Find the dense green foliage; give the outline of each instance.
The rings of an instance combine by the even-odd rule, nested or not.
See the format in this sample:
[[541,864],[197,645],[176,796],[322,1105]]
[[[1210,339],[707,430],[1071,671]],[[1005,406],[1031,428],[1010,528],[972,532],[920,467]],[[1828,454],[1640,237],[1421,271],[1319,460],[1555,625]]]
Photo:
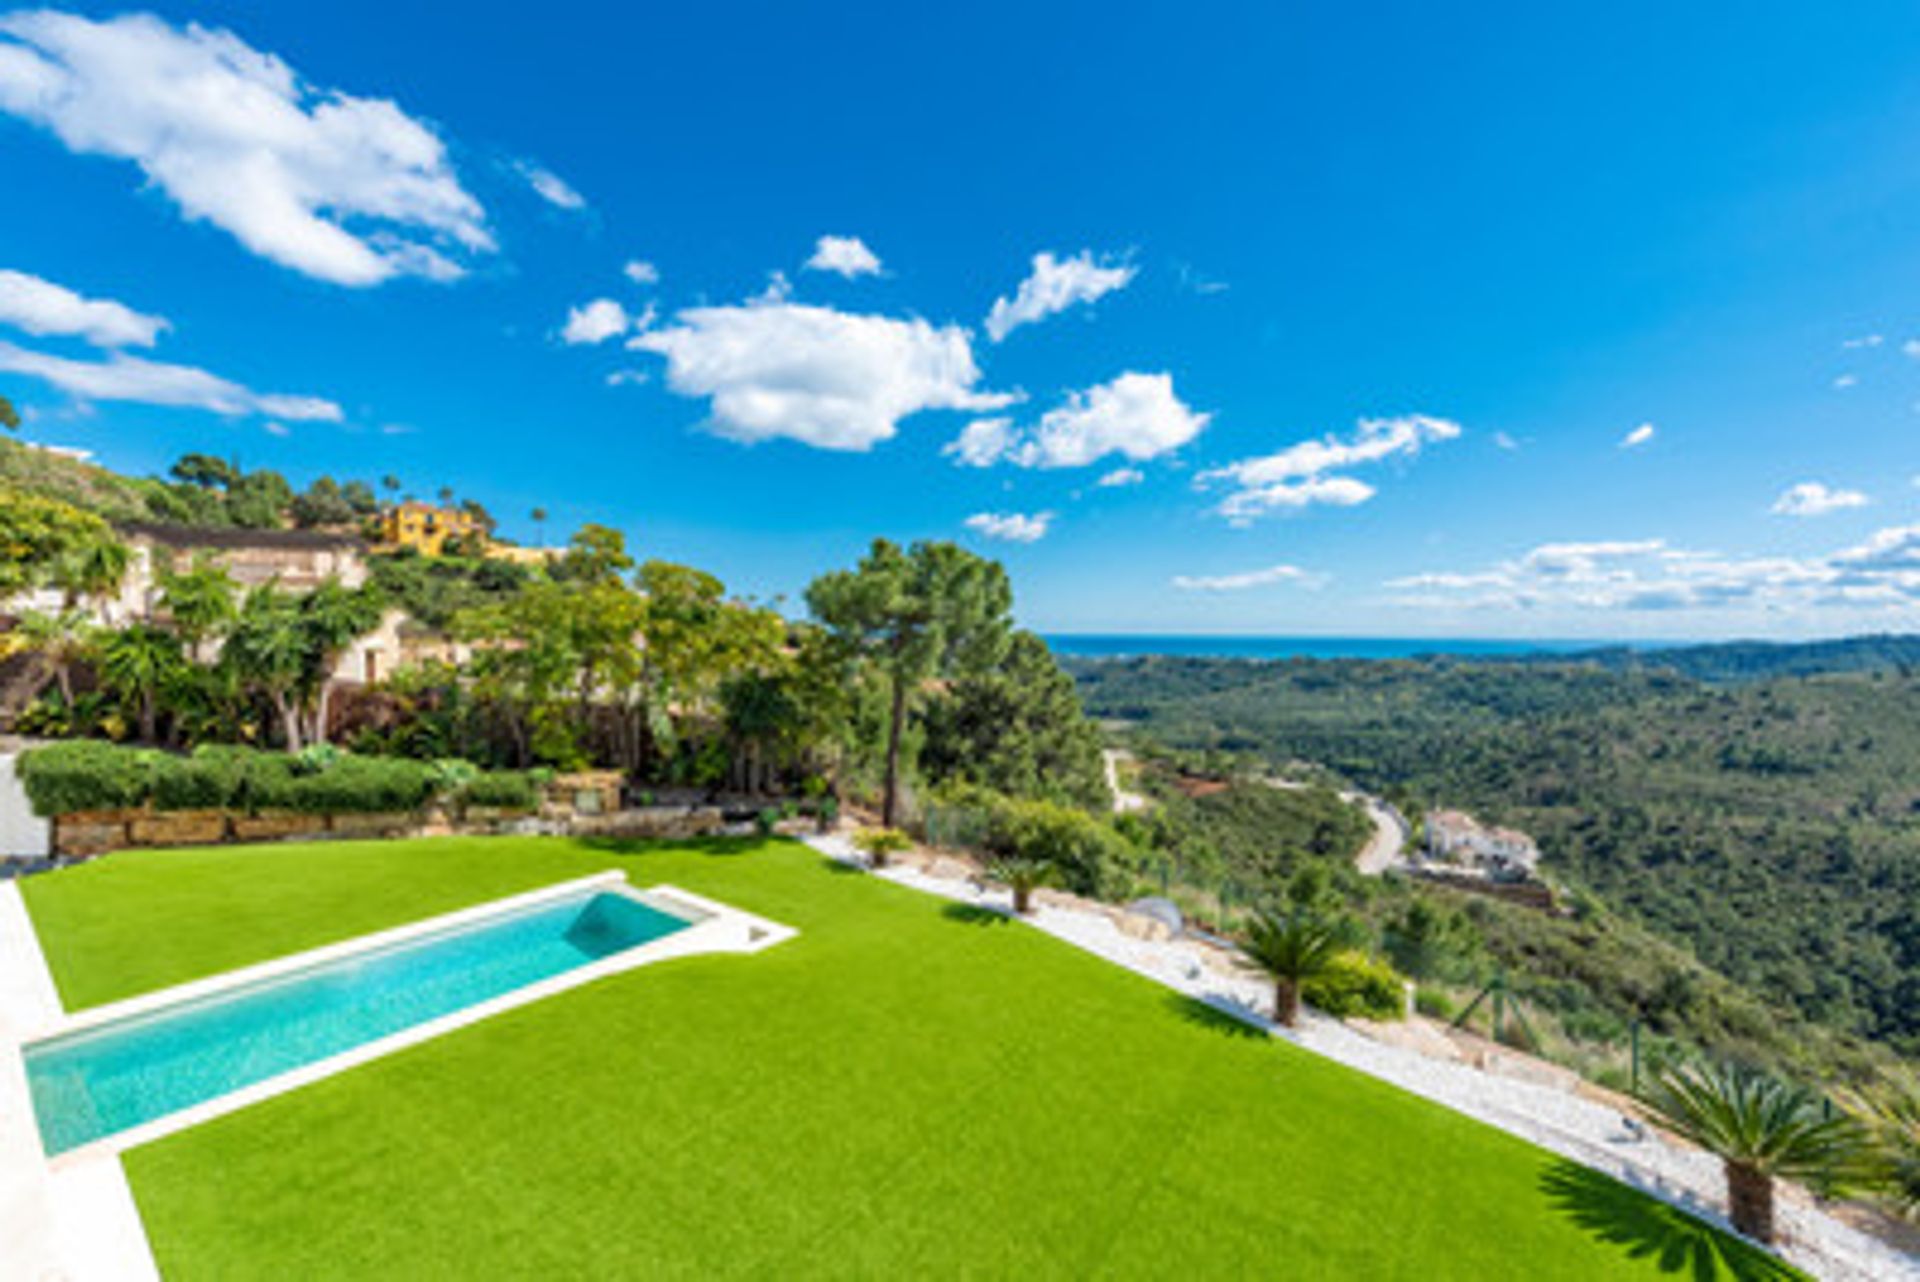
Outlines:
[[952,682],[944,697],[926,700],[920,768],[934,778],[975,784],[1011,795],[1049,799],[1104,811],[1111,801],[1101,758],[1099,732],[1082,713],[1073,681],[1062,672],[1044,642],[1028,631],[1014,632],[1005,656],[996,664],[965,673]]
[[1157,804],[1146,812],[1122,817],[1119,825],[1156,854],[1156,867],[1164,865],[1172,879],[1198,885],[1228,884],[1239,888],[1243,899],[1256,897],[1260,889],[1278,887],[1310,863],[1327,866],[1343,879],[1352,880],[1351,861],[1373,830],[1363,811],[1327,787],[1278,788],[1256,780],[1240,779],[1190,795],[1165,773],[1149,771],[1141,783]]
[[465,772],[449,787],[441,764],[331,752],[297,757],[232,746],[206,745],[185,756],[88,740],[74,740],[34,748],[21,755],[18,770],[36,814],[49,815],[150,806],[157,810],[223,809],[241,812],[281,809],[315,813],[377,813],[416,810],[436,796],[463,804],[526,810],[538,804],[538,790],[531,777],[522,772]]
[[161,1270],[170,1278],[552,1277],[579,1274],[585,1250],[599,1278],[1311,1276],[1437,1282],[1519,1277],[1548,1282],[1671,1277],[1676,1259],[1698,1280],[1787,1276],[1763,1257],[1658,1202],[1496,1131],[1237,1024],[1036,931],[867,878],[835,874],[813,852],[789,843],[630,847],[560,840],[487,839],[133,853],[28,880],[22,888],[67,1005],[87,1006],[612,868],[641,885],[672,883],[799,928],[798,936],[758,955],[706,955],[650,965],[558,994],[130,1151],[124,1162]]
[[[1620,917],[1536,928],[1522,916],[1487,909],[1499,926],[1496,953],[1584,984],[1619,1019],[1643,1014],[1664,1030],[1778,1062],[1796,1039],[1816,1063],[1858,1059],[1836,1043],[1781,1031],[1782,1017],[1886,1042],[1909,1053],[1920,1047],[1920,681],[1888,671],[1710,687],[1667,672],[1609,672],[1593,666],[1442,662],[1212,661],[1159,659],[1073,664],[1094,715],[1131,718],[1154,737],[1186,748],[1324,764],[1417,814],[1428,805],[1458,806],[1535,834],[1546,857],[1545,872],[1571,890],[1573,901]],[[1649,930],[1671,946],[1650,948]]]
[[1301,995],[1308,1004],[1325,1014],[1339,1018],[1355,1017],[1379,1021],[1397,1020],[1404,1015],[1403,980],[1390,964],[1357,951],[1348,951],[1334,956],[1318,973],[1301,984]]

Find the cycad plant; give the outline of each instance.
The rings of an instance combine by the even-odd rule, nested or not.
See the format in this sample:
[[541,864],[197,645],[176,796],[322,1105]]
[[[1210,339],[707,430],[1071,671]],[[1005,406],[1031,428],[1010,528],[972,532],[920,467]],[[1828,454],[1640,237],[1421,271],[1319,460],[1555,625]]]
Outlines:
[[1867,1145],[1860,1125],[1845,1113],[1828,1113],[1809,1090],[1767,1075],[1729,1065],[1677,1063],[1657,1072],[1643,1097],[1672,1130],[1722,1159],[1727,1182],[1730,1218],[1735,1228],[1763,1244],[1775,1241],[1774,1181],[1783,1177],[1835,1188],[1859,1177],[1867,1167]]
[[1012,894],[1015,914],[1026,915],[1031,911],[1031,899],[1033,891],[1043,886],[1052,884],[1057,878],[1057,869],[1051,861],[1023,856],[1007,856],[993,860],[986,868],[988,877],[1007,886]]
[[1353,945],[1357,931],[1351,918],[1307,908],[1296,907],[1283,912],[1267,911],[1255,916],[1242,949],[1249,960],[1275,982],[1275,1020],[1285,1027],[1298,1025],[1301,985],[1325,973],[1341,953]]
[[1852,1094],[1845,1099],[1846,1106],[1864,1126],[1873,1146],[1877,1167],[1875,1182],[1897,1215],[1920,1224],[1920,1082],[1910,1078],[1871,1094]]

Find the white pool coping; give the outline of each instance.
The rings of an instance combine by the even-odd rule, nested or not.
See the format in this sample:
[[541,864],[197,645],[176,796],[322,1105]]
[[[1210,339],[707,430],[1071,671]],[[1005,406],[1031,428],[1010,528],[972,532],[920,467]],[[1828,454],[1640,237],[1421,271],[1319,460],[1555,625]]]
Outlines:
[[[610,870],[156,991],[70,1015],[63,1014],[16,884],[0,882],[0,1265],[0,1274],[64,1282],[159,1278],[118,1154],[501,1013],[617,973],[671,958],[714,953],[755,953],[793,937],[797,930],[665,883],[636,890],[622,871]],[[618,894],[690,921],[687,927],[637,946],[50,1157],[44,1152],[21,1054],[28,1043],[93,1030],[111,1023],[275,978],[362,951],[380,948],[588,890]]]

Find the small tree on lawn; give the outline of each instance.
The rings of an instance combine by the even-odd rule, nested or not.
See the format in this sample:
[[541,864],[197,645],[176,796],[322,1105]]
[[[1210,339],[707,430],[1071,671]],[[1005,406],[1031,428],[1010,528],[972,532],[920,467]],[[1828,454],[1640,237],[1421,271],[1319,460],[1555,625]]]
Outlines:
[[1844,1112],[1827,1116],[1812,1093],[1803,1088],[1757,1072],[1726,1065],[1677,1063],[1656,1073],[1644,1098],[1672,1130],[1722,1159],[1727,1182],[1731,1222],[1736,1229],[1763,1244],[1775,1241],[1774,1182],[1781,1177],[1839,1186],[1864,1174],[1868,1150],[1861,1126]]
[[1034,891],[1057,880],[1058,870],[1051,861],[1021,856],[1007,856],[993,860],[986,869],[989,877],[1007,886],[1012,893],[1014,911],[1021,916],[1031,912],[1031,898]]
[[1301,985],[1326,973],[1338,956],[1354,944],[1357,931],[1352,919],[1307,908],[1296,907],[1285,911],[1265,911],[1255,917],[1242,950],[1251,962],[1275,982],[1275,1021],[1288,1028],[1298,1026]]

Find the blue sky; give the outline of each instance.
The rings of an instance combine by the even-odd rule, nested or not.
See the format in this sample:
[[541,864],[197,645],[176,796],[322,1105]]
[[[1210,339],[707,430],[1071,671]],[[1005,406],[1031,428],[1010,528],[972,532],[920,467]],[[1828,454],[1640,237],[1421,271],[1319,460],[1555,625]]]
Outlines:
[[397,474],[423,496],[448,483],[532,541],[531,508],[551,510],[550,535],[591,519],[622,527],[640,552],[701,563],[745,593],[789,596],[875,536],[955,538],[1008,562],[1026,621],[1045,630],[1618,637],[1796,635],[1915,626],[1920,583],[1920,304],[1920,12],[1908,7],[1436,7],[981,5],[933,15],[911,7],[465,5],[454,22],[438,6],[348,4],[171,6],[134,20],[109,7],[0,12],[0,390],[30,412],[29,439],[88,448],[123,470],[157,470],[185,449],[211,450],[294,476]]

